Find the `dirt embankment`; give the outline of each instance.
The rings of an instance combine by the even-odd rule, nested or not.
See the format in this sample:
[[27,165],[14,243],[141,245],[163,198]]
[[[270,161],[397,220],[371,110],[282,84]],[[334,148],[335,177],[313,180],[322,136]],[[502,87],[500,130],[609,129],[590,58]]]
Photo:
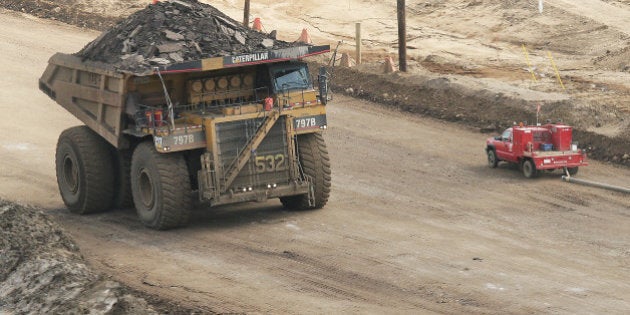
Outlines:
[[88,7],[78,5],[75,0],[62,0],[56,1],[32,0],[28,1],[20,0],[4,0],[0,5],[5,8],[16,11],[25,13],[42,18],[57,20],[70,24],[78,26],[102,31],[107,29],[114,25],[120,19],[105,16],[91,12]]
[[149,296],[143,297],[121,284],[92,271],[86,264],[75,242],[56,224],[51,221],[47,215],[36,209],[11,203],[0,199],[0,314],[6,311],[10,314],[83,314],[91,313],[106,314],[156,314],[160,313],[181,314],[189,314],[195,312]]
[[[510,126],[513,122],[505,119],[511,117],[521,117],[530,123],[536,122],[536,106],[540,101],[530,101],[494,91],[473,89],[459,83],[453,82],[448,77],[434,78],[401,74],[377,74],[350,68],[339,67],[334,70],[333,87],[335,91],[381,104],[386,104],[404,111],[477,127],[483,132],[499,132]],[[630,166],[630,139],[623,137],[609,137],[581,129],[574,129],[574,138],[582,148],[586,148],[591,158]],[[581,118],[569,100],[545,101],[545,113],[547,117],[561,117],[571,125]]]

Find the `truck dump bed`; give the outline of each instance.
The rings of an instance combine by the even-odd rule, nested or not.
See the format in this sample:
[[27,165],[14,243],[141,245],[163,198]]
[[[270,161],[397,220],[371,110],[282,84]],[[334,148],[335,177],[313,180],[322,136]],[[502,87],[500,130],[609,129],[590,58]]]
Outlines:
[[93,63],[82,62],[80,58],[73,55],[58,53],[50,58],[48,66],[39,81],[39,88],[51,98],[116,147],[120,147],[121,134],[123,126],[122,117],[126,93],[125,84],[130,75],[118,72]]

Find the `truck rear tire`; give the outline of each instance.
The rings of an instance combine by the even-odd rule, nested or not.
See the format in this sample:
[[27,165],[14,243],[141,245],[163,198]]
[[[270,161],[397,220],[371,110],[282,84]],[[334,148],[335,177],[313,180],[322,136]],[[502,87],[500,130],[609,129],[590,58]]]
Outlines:
[[324,207],[328,200],[330,192],[331,182],[330,160],[325,142],[321,133],[311,133],[298,136],[297,141],[297,150],[302,169],[301,175],[304,180],[307,176],[311,178],[314,190],[314,205],[309,205],[309,199],[308,194],[293,196],[281,197],[280,200],[286,209],[295,210],[318,209]]
[[163,154],[156,151],[152,142],[147,141],[139,144],[134,151],[131,164],[131,185],[134,203],[140,220],[146,227],[162,230],[185,226],[188,222],[190,211],[193,205],[193,197],[188,170],[184,157],[181,153],[173,153]]
[[112,173],[113,162],[109,149],[109,144],[87,126],[77,126],[64,130],[59,137],[55,156],[57,181],[62,199],[72,213],[83,214],[104,211],[111,208],[114,188],[114,177]]
[[495,168],[498,166],[498,162],[499,162],[497,158],[496,153],[494,149],[489,148],[488,150],[487,148],[487,158],[489,167],[494,168]]
[[524,176],[527,178],[534,178],[538,176],[538,171],[535,166],[532,160],[528,159],[523,162],[523,163],[522,167]]
[[112,146],[112,156],[115,167],[114,170],[115,174],[114,189],[114,198],[113,207],[126,209],[134,206],[130,180],[132,152],[131,150],[118,150]]
[[567,170],[569,174],[569,175],[573,176],[577,174],[579,169],[579,167],[573,167],[571,168],[567,168]]

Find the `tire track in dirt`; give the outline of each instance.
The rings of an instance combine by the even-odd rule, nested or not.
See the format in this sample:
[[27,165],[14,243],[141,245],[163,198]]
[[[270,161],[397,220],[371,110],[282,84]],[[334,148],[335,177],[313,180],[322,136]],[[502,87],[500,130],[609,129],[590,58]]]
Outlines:
[[580,0],[578,5],[577,1],[565,0],[546,0],[545,2],[568,11],[579,16],[584,16],[592,19],[600,23],[616,29],[621,32],[627,35],[630,35],[630,11],[626,10],[622,10],[617,7],[598,0]]

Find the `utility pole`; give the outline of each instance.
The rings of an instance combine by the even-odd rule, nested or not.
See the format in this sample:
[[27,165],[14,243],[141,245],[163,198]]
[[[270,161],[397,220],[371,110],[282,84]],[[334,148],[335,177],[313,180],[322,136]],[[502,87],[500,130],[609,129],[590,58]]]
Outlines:
[[361,23],[356,22],[355,26],[356,32],[356,38],[355,36],[356,44],[356,53],[355,60],[357,65],[361,64],[362,62],[362,49],[361,44],[362,46],[361,31]]
[[249,23],[250,7],[250,0],[245,0],[244,9],[244,18],[243,23],[245,27],[249,27]]
[[406,54],[406,37],[405,4],[405,0],[397,0],[397,8],[398,30],[398,35],[399,57],[399,69],[402,73],[407,71]]

